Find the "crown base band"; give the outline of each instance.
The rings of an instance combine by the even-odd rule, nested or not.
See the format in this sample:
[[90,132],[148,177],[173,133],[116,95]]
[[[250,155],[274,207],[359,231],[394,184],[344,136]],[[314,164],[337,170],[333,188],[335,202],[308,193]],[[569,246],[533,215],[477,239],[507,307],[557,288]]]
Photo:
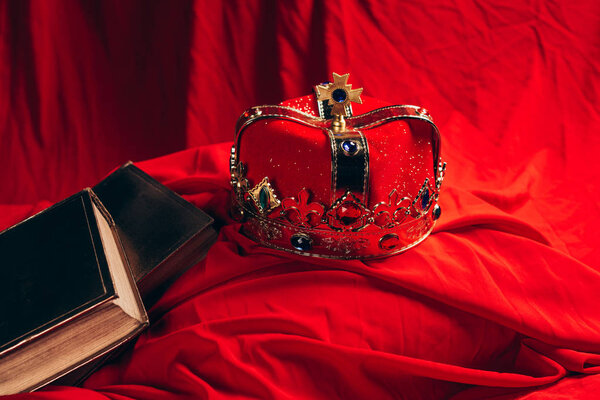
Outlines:
[[[242,225],[242,233],[264,246],[306,256],[335,259],[361,259],[385,257],[399,253],[415,246],[429,236],[436,222],[433,215],[433,206],[419,218],[390,228],[367,229],[355,232],[337,232],[323,229],[307,228],[285,224],[271,218],[261,216],[249,208],[234,202],[247,219]],[[294,239],[302,238],[301,242],[307,247],[299,250],[297,240],[294,244]]]

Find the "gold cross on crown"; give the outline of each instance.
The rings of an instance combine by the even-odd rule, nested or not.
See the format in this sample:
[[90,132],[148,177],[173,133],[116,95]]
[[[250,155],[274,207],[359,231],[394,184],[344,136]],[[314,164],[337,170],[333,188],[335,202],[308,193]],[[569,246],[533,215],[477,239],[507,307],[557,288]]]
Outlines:
[[343,131],[345,128],[345,122],[344,117],[348,116],[346,111],[351,101],[362,105],[362,100],[360,96],[364,88],[352,89],[352,85],[347,84],[349,73],[341,75],[333,72],[333,83],[322,84],[315,86],[317,101],[325,101],[332,106],[331,113],[334,117],[332,123],[332,127],[334,131]]
[[328,102],[332,107],[331,115],[337,115],[346,116],[346,106],[352,102],[363,104],[360,96],[364,88],[352,89],[352,85],[347,84],[349,73],[342,75],[333,72],[333,83],[317,85],[316,90],[317,100],[320,101],[328,100]]

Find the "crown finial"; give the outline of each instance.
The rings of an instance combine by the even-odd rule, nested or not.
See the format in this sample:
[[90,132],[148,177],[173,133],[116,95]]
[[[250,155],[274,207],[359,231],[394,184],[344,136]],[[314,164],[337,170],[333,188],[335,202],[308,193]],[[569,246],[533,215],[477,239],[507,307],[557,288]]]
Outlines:
[[333,130],[342,130],[346,127],[344,119],[347,115],[346,110],[348,105],[352,102],[362,104],[362,100],[360,96],[364,88],[352,89],[352,85],[347,84],[349,73],[341,75],[333,72],[333,82],[331,83],[316,85],[315,90],[318,102],[327,100],[332,107],[331,113],[334,117],[332,124]]

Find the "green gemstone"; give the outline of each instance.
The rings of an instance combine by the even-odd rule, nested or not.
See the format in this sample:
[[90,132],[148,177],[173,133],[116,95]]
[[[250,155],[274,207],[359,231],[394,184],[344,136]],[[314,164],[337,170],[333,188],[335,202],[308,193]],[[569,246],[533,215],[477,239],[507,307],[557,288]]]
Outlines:
[[269,203],[269,199],[270,197],[269,192],[266,186],[262,187],[259,193],[259,203],[260,207],[264,210],[268,209]]

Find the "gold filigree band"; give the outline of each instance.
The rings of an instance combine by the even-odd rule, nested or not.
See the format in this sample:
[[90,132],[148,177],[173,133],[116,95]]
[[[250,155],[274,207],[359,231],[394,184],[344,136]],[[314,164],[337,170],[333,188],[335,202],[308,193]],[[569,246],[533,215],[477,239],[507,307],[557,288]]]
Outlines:
[[[435,224],[433,213],[434,207],[430,207],[427,213],[417,219],[413,219],[389,229],[365,230],[354,232],[338,232],[330,230],[298,226],[292,226],[272,218],[264,217],[245,205],[236,202],[235,206],[240,208],[247,219],[243,226],[243,233],[265,246],[298,254],[326,258],[349,259],[384,257],[405,251],[423,241],[431,232]],[[295,243],[302,244],[296,238],[311,241],[307,247],[295,246]]]

